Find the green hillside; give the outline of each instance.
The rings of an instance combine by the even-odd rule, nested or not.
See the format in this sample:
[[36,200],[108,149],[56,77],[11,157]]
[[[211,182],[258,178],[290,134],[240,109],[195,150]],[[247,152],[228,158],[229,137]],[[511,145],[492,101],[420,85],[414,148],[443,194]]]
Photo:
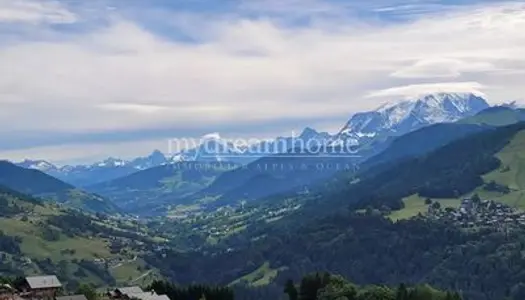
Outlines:
[[143,243],[155,244],[154,240],[141,235],[140,227],[135,227],[133,231],[122,225],[122,221],[71,211],[60,205],[39,202],[33,198],[4,188],[0,188],[0,254],[3,258],[0,262],[0,275],[56,274],[72,289],[80,283],[91,283],[97,286],[104,286],[127,283],[136,279],[141,282],[158,278],[158,273],[152,269],[148,270],[141,257]]
[[[522,130],[513,135],[502,149],[492,156],[498,160],[498,166],[494,169],[485,174],[481,174],[482,181],[473,189],[453,199],[443,200],[437,199],[437,201],[448,203],[453,206],[457,206],[462,198],[469,197],[477,193],[483,200],[493,200],[521,209],[525,209],[525,131]],[[406,218],[414,216],[419,212],[426,212],[428,205],[424,204],[425,198],[415,194],[403,199],[404,207],[402,210],[396,211],[390,217],[394,219]]]

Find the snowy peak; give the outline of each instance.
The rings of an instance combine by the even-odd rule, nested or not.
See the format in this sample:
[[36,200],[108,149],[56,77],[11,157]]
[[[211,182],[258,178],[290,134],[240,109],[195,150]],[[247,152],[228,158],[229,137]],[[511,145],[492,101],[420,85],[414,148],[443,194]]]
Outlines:
[[130,162],[120,159],[111,157],[103,161],[93,164],[92,167],[121,167],[125,166]]
[[166,157],[162,152],[158,150],[154,150],[151,154],[145,157],[140,157],[135,159],[128,163],[128,167],[129,166],[135,169],[142,170],[153,167],[161,165],[166,164],[168,161]]
[[44,172],[53,171],[51,170],[55,170],[58,168],[56,166],[44,160],[25,160],[21,162],[15,164],[18,166],[29,169],[35,169]]
[[304,140],[313,140],[311,139],[318,140],[327,140],[331,137],[330,136],[328,133],[324,132],[319,132],[312,128],[308,127],[306,127],[301,134],[300,133],[299,139]]
[[437,123],[454,122],[462,118],[474,115],[490,106],[482,97],[469,93],[437,93],[423,96],[417,99],[404,100],[398,102],[385,104],[373,111],[355,114],[342,129],[336,138],[338,145],[343,141],[348,144],[358,145],[376,136],[396,136],[401,135],[425,126]]

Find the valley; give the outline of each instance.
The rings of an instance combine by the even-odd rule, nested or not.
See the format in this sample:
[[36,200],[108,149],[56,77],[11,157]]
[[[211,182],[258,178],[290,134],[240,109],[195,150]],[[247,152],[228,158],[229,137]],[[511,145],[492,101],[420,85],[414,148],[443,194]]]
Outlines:
[[[5,162],[0,165],[1,200],[0,229],[1,276],[56,274],[69,290],[75,290],[82,284],[90,284],[99,289],[118,286],[147,286],[161,280],[188,286],[197,282],[227,287],[247,298],[264,294],[266,299],[279,297],[287,280],[299,281],[308,274],[323,271],[338,274],[358,284],[415,285],[425,282],[447,290],[460,290],[464,299],[489,300],[508,295],[516,297],[525,291],[520,285],[521,271],[511,266],[525,261],[515,257],[525,246],[524,196],[525,126],[518,117],[500,121],[515,113],[501,114],[501,110],[489,108],[478,113],[465,113],[464,118],[455,117],[443,123],[416,124],[402,133],[390,133],[383,123],[375,136],[364,127],[358,130],[366,133],[358,148],[361,157],[341,157],[308,153],[301,156],[279,154],[263,157],[244,165],[220,160],[206,162],[190,161],[162,163],[123,176],[80,188],[55,178],[48,173]],[[463,213],[466,199],[478,199],[474,209]],[[340,140],[350,132],[347,124],[335,140]],[[505,283],[483,274],[497,274],[507,279]],[[371,121],[375,118],[389,109],[371,114]]]

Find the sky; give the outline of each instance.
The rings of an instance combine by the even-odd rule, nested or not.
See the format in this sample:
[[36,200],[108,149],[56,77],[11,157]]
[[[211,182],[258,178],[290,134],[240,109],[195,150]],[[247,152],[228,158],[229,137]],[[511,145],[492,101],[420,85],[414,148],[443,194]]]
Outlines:
[[386,101],[409,98],[432,92],[476,92],[484,94],[489,103],[498,103],[518,100],[525,104],[525,1],[453,0],[163,0],[0,0],[0,159],[20,160],[24,158],[45,159],[59,164],[86,162],[110,156],[128,158],[156,150],[167,151],[169,137],[198,137],[210,132],[218,132],[230,138],[267,138],[299,131],[306,126],[334,133],[356,112],[374,109]]

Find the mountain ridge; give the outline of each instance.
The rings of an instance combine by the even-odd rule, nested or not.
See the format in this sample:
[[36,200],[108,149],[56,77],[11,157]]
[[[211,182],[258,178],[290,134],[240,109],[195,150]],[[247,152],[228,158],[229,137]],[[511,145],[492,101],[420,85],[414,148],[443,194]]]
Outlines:
[[4,186],[19,193],[26,194],[43,199],[43,201],[49,200],[68,205],[72,207],[98,212],[118,212],[119,210],[113,203],[97,195],[90,194],[41,171],[33,169],[28,169],[18,166],[7,161],[0,161],[0,185]]

